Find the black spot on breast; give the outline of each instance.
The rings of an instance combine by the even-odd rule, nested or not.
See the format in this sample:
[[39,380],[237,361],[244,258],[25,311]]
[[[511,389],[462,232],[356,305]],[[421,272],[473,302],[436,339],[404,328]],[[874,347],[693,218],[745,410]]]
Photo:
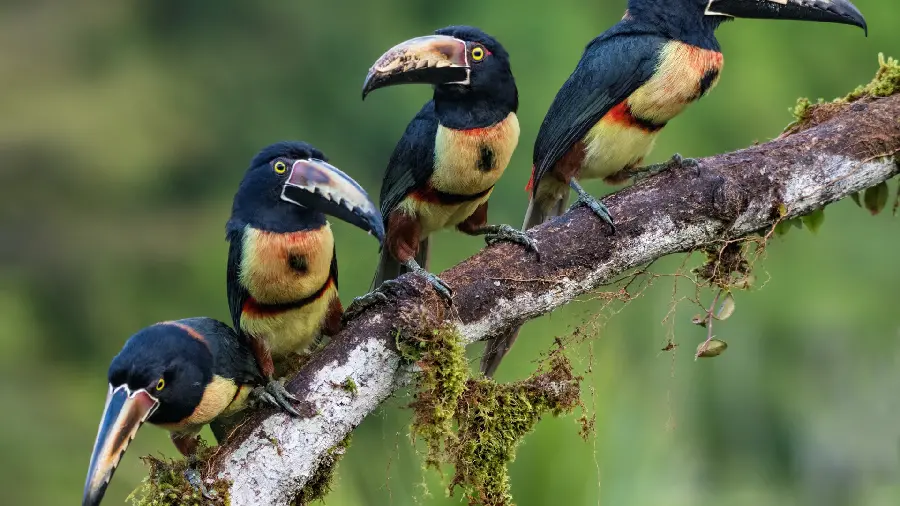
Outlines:
[[291,253],[288,257],[288,263],[291,269],[296,272],[303,274],[307,273],[308,269],[308,263],[306,257],[303,255],[295,253]]
[[709,90],[719,75],[719,69],[711,69],[706,71],[701,79],[699,89],[699,94],[697,98],[704,96]]
[[491,147],[484,145],[480,145],[480,151],[479,158],[477,166],[480,171],[484,172],[488,172],[493,170],[495,162],[495,156],[493,151]]

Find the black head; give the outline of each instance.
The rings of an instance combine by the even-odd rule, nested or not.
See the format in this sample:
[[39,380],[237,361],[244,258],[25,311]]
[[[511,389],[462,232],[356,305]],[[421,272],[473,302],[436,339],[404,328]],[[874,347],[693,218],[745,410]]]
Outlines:
[[208,347],[194,330],[178,322],[166,322],[147,327],[132,336],[112,362],[108,372],[109,390],[93,451],[84,491],[83,504],[93,506],[99,503],[119,461],[140,427],[146,421],[158,424],[179,422],[191,415],[202,400],[204,391],[213,378],[213,357]]
[[518,95],[507,52],[497,40],[480,29],[468,26],[451,26],[437,30],[435,34],[411,39],[392,48],[379,58],[369,71],[363,87],[363,99],[370,92],[376,89],[397,84],[424,83],[435,85],[436,106],[440,100],[467,101],[471,104],[481,101],[485,106],[504,111],[503,116],[518,109]]
[[141,330],[129,339],[119,354],[113,359],[108,372],[109,385],[114,388],[124,385],[132,392],[143,389],[159,401],[158,407],[148,419],[150,423],[161,424],[178,422],[190,415],[199,404],[205,387],[213,377],[213,357],[208,346],[182,326],[171,323],[160,323]]
[[691,31],[713,29],[726,19],[739,18],[782,19],[849,24],[867,29],[865,18],[849,0],[628,0],[628,16],[639,22],[648,22],[662,28],[666,32],[683,39],[692,35]]
[[267,147],[254,157],[235,195],[231,217],[227,226],[228,231],[242,230],[247,224],[257,229],[280,233],[319,228],[325,224],[325,215],[330,215],[348,222],[372,233],[382,242],[384,234],[380,212],[362,187],[342,171],[327,163],[327,159],[321,151],[304,142],[278,142]]

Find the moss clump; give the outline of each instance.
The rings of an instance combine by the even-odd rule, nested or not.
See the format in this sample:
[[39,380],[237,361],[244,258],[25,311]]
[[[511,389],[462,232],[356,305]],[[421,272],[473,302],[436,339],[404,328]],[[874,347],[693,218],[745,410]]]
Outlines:
[[422,371],[419,377],[415,399],[411,406],[414,410],[412,435],[425,441],[427,448],[424,465],[438,470],[443,462],[453,465],[455,470],[449,489],[451,495],[457,486],[462,488],[470,503],[488,506],[506,506],[511,504],[509,479],[507,465],[515,458],[515,451],[522,438],[531,431],[545,413],[556,415],[571,412],[580,402],[580,378],[574,378],[571,365],[559,347],[551,354],[548,368],[521,382],[501,385],[485,378],[469,379],[469,368],[460,336],[452,326],[445,325],[413,339],[405,339],[405,349],[415,349],[418,363]]
[[358,392],[358,387],[356,383],[353,378],[348,376],[341,384],[341,388],[343,389],[355,397]]
[[451,493],[457,485],[463,488],[471,505],[506,506],[511,504],[509,478],[507,466],[515,457],[515,451],[524,436],[530,433],[544,414],[550,413],[556,416],[573,411],[580,403],[580,378],[573,375],[571,364],[559,348],[550,358],[549,367],[524,381],[508,384],[498,384],[488,379],[469,379],[465,392],[459,401],[455,418],[459,427],[457,440],[448,446],[448,455],[455,466],[455,473],[450,486]]
[[[186,460],[165,460],[150,456],[146,456],[141,458],[150,469],[149,475],[144,479],[139,487],[128,496],[127,500],[134,506],[185,506],[230,505],[228,494],[230,483],[226,480],[219,480],[210,485],[205,485],[211,498],[203,497],[200,491],[194,489],[184,476],[184,472],[189,468]],[[205,461],[214,452],[214,448],[203,447],[198,456],[201,461]]]
[[337,466],[339,462],[351,444],[351,434],[348,434],[342,441],[330,449],[324,456],[313,476],[309,479],[304,487],[295,497],[291,503],[291,506],[306,506],[314,501],[323,499],[330,492]]
[[900,62],[894,58],[888,57],[886,58],[883,53],[879,53],[878,59],[879,63],[879,69],[874,79],[867,85],[858,87],[843,99],[846,102],[853,102],[862,98],[869,97],[885,97],[890,96],[900,91]]
[[878,55],[879,68],[873,80],[866,85],[858,87],[846,96],[829,102],[820,99],[814,104],[807,98],[799,98],[797,103],[791,111],[795,120],[785,130],[786,134],[796,133],[822,123],[830,119],[835,115],[847,104],[867,98],[877,98],[890,96],[900,92],[900,62],[890,57],[886,58],[882,52]]
[[452,423],[458,402],[465,389],[469,370],[460,336],[452,326],[444,326],[416,338],[406,344],[405,349],[415,348],[417,358],[416,362],[422,371],[419,377],[417,392],[413,403],[414,417],[411,428],[413,438],[420,437],[425,441],[428,449],[425,459],[425,466],[439,469],[443,448],[453,445],[456,441]]

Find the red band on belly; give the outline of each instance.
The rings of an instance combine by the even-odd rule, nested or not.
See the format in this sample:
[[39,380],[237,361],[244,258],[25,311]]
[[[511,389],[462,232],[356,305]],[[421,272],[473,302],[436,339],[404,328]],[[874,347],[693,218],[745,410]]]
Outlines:
[[335,285],[335,272],[332,271],[324,284],[313,294],[305,298],[285,303],[269,304],[259,302],[251,296],[246,299],[241,308],[242,317],[246,317],[257,318],[275,315],[292,310],[301,308],[321,298],[331,286]]
[[638,128],[647,132],[655,132],[661,130],[667,123],[657,123],[644,119],[635,117],[626,99],[615,106],[603,117],[602,121],[608,121],[617,124],[633,128]]
[[409,194],[409,197],[417,201],[422,202],[435,203],[447,205],[453,205],[465,203],[481,199],[487,195],[492,190],[493,185],[485,190],[476,194],[470,195],[461,195],[443,192],[434,188],[429,181],[424,188],[415,190]]

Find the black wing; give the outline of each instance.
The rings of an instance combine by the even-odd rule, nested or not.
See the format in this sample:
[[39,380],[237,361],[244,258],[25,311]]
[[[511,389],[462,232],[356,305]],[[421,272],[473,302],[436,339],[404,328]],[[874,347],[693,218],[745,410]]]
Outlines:
[[433,101],[429,101],[409,124],[391,156],[382,185],[380,197],[380,209],[386,224],[391,212],[414,190],[426,184],[434,171],[434,160],[435,140],[439,123],[435,114]]
[[246,288],[241,285],[239,277],[242,258],[242,254],[244,235],[243,229],[234,227],[228,229],[227,236],[230,243],[227,265],[227,288],[228,302],[234,328],[240,336],[243,336],[243,332],[240,327],[240,320],[243,307],[250,295]]
[[224,323],[214,319],[205,317],[183,319],[181,322],[198,331],[205,339],[214,358],[213,373],[219,376],[232,379],[239,385],[253,384],[257,385],[262,384],[263,380],[252,351],[244,340],[239,337],[231,327]]
[[617,26],[592,41],[586,48],[578,65],[557,94],[541,126],[535,143],[533,158],[536,183],[549,172],[560,159],[612,108],[624,100],[653,76],[656,69],[659,52],[668,39],[656,35],[631,31]]

